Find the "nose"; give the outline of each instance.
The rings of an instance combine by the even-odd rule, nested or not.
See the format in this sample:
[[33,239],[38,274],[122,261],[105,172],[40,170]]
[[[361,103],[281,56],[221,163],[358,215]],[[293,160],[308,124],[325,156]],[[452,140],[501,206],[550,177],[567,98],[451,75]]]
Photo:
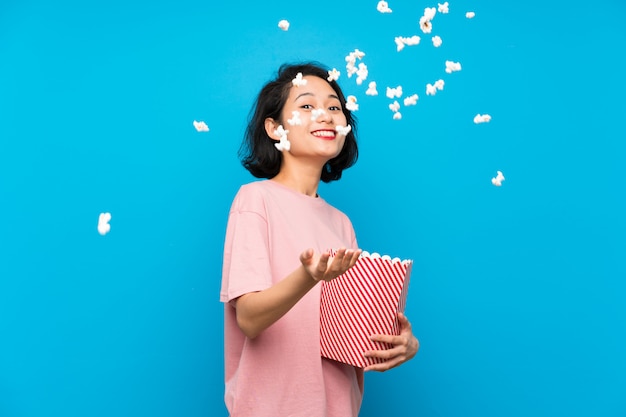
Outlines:
[[328,123],[332,122],[332,116],[329,111],[326,110],[322,108],[319,108],[319,112],[320,112],[316,120],[319,122],[324,122]]

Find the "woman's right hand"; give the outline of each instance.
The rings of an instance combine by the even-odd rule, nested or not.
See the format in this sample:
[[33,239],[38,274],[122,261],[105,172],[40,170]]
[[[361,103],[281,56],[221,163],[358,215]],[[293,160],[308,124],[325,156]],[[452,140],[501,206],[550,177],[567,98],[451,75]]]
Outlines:
[[347,271],[356,263],[362,251],[359,249],[354,250],[342,248],[338,250],[330,263],[330,254],[327,252],[320,255],[316,255],[313,249],[306,249],[300,256],[300,260],[307,273],[316,281],[331,281]]

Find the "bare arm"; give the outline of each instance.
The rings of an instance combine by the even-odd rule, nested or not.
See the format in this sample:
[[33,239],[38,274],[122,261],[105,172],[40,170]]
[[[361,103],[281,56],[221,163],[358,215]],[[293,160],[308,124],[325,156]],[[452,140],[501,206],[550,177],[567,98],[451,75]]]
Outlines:
[[245,294],[236,300],[237,321],[239,326],[247,337],[254,338],[284,315],[307,293],[321,280],[330,281],[345,272],[356,263],[361,252],[360,250],[352,250],[340,249],[330,263],[328,253],[317,256],[311,248],[300,254],[301,265],[285,278],[266,290]]

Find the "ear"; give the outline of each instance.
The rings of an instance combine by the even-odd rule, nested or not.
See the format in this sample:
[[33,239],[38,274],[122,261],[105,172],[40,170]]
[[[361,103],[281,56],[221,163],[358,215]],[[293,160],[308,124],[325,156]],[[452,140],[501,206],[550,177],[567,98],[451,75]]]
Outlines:
[[264,124],[267,135],[272,139],[280,141],[280,136],[279,136],[275,134],[275,130],[279,127],[280,123],[279,123],[272,118],[266,118],[265,120],[265,124]]

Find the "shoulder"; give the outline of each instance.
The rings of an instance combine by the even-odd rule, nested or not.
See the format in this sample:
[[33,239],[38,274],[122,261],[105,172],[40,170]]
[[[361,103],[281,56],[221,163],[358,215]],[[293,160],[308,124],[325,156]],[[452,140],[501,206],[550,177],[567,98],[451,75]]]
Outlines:
[[237,192],[234,199],[231,209],[231,211],[249,211],[262,212],[265,205],[264,201],[267,194],[267,180],[261,180],[259,181],[255,181],[242,185]]

